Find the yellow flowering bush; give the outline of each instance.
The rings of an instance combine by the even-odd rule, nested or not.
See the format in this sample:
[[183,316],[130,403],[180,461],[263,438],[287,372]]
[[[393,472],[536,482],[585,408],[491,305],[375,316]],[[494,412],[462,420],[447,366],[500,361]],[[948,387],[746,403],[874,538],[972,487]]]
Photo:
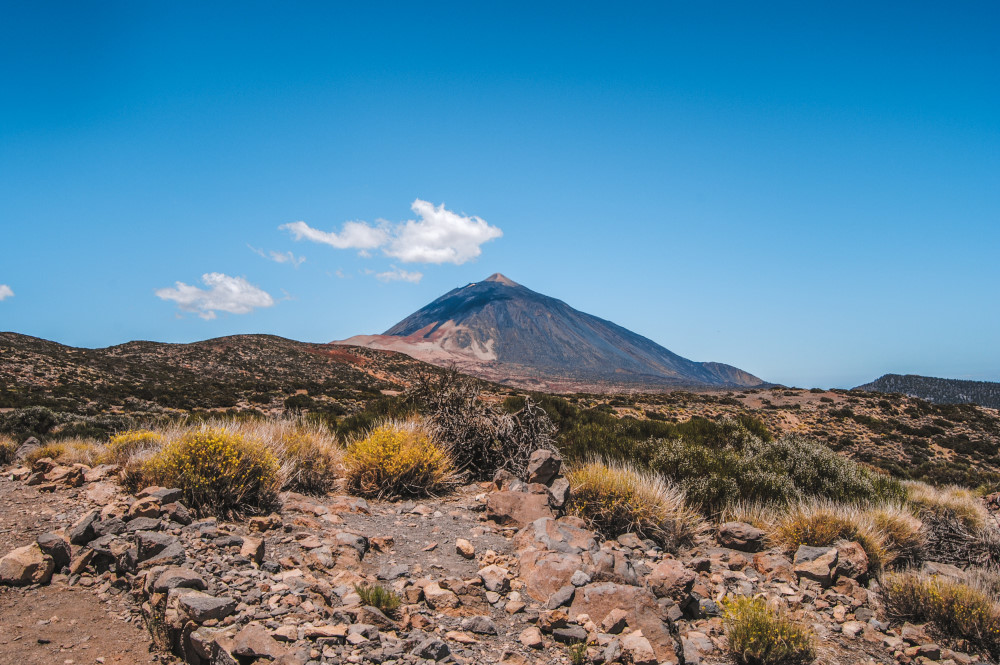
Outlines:
[[347,488],[359,496],[388,499],[411,496],[424,496],[442,493],[455,483],[455,474],[453,464],[446,450],[439,446],[418,422],[382,424],[366,436],[353,442],[348,446],[345,458]]
[[279,464],[273,453],[261,443],[220,428],[205,428],[186,432],[146,460],[141,469],[144,483],[180,488],[184,493],[185,503],[202,513],[213,514],[226,514],[267,510],[275,505],[280,487]]
[[812,662],[816,657],[814,637],[809,629],[791,620],[781,611],[768,605],[763,598],[736,597],[723,601],[723,621],[730,655],[738,665],[802,665]]
[[893,618],[917,622],[931,622],[943,635],[964,640],[976,647],[986,650],[995,658],[1000,657],[1000,609],[987,593],[964,581],[944,577],[924,575],[914,572],[887,575],[882,584],[884,602],[887,613]]
[[591,527],[608,539],[631,532],[642,538],[649,538],[666,547],[673,548],[682,543],[689,542],[706,527],[699,513],[688,507],[683,491],[655,474],[640,471],[626,464],[592,461],[572,468],[567,474],[572,490],[569,508],[571,512],[586,520]]

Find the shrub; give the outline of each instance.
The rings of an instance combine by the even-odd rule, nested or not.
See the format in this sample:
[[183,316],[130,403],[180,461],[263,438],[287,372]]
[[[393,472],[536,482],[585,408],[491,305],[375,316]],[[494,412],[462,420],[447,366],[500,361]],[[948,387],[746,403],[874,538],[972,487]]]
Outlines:
[[8,437],[0,435],[0,467],[13,463],[18,446]]
[[858,542],[866,552],[871,567],[876,571],[891,562],[898,553],[888,549],[887,541],[870,516],[856,506],[835,503],[824,500],[815,500],[796,504],[781,512],[778,516],[771,536],[774,542],[791,553],[801,545],[821,547],[832,546],[842,540]]
[[798,665],[812,662],[816,656],[813,634],[809,629],[792,621],[780,610],[770,607],[763,598],[735,597],[724,602],[723,622],[730,655],[740,665]]
[[520,477],[524,476],[531,453],[540,448],[552,449],[555,427],[545,411],[526,397],[523,406],[513,415],[504,408],[480,400],[479,382],[463,378],[455,372],[446,372],[436,377],[422,377],[413,397],[417,401],[425,405],[429,420],[438,439],[449,443],[453,461],[458,471],[467,474],[472,480],[491,480],[498,470],[504,469]]
[[948,486],[937,488],[922,482],[911,481],[904,483],[908,501],[922,511],[928,511],[938,513],[951,510],[963,523],[969,530],[979,530],[987,523],[988,513],[982,502],[970,489],[954,486]]
[[887,575],[882,584],[884,604],[888,615],[897,619],[918,622],[931,622],[944,635],[965,640],[976,647],[986,650],[995,658],[1000,656],[1000,610],[986,593],[965,581],[910,572]]
[[870,507],[865,511],[879,533],[884,537],[886,551],[894,554],[894,564],[915,563],[923,558],[923,551],[926,545],[926,539],[921,520],[913,515],[907,508],[899,504],[889,503]]
[[342,452],[333,434],[321,424],[288,417],[276,419],[247,421],[234,424],[232,428],[244,436],[261,442],[269,448],[279,461],[281,469],[282,488],[312,494],[324,494],[332,488],[341,464]]
[[345,458],[347,485],[350,491],[362,496],[389,499],[402,497],[435,495],[449,489],[455,482],[454,466],[446,450],[436,444],[424,426],[414,421],[402,422],[391,422],[376,428],[363,438],[353,442],[348,446]]
[[63,421],[58,414],[47,407],[34,406],[29,408],[16,409],[0,416],[0,432],[8,434],[20,442],[29,437],[43,438],[58,425]]
[[395,615],[401,605],[401,597],[396,592],[381,585],[355,584],[354,588],[360,597],[363,605],[374,607],[382,612],[386,615],[391,617]]
[[742,425],[735,424],[728,438],[720,446],[709,446],[683,440],[663,441],[652,463],[653,468],[682,485],[692,503],[709,513],[720,510],[735,496],[747,501],[760,501],[784,504],[811,497],[821,497],[843,502],[862,503],[903,499],[904,490],[898,481],[838,454],[823,444],[795,435],[789,435],[773,441],[764,441]]
[[278,460],[262,443],[221,428],[206,427],[187,431],[149,458],[142,467],[142,482],[180,488],[184,493],[185,503],[203,513],[224,514],[265,511],[275,505],[280,484]]
[[99,461],[106,464],[112,464],[123,468],[132,457],[145,451],[153,451],[162,447],[165,441],[164,436],[160,433],[145,429],[126,430],[111,437],[103,455]]
[[695,536],[705,529],[705,523],[699,514],[687,506],[683,491],[655,474],[638,470],[624,463],[608,463],[593,461],[571,468],[567,475],[573,489],[570,510],[587,521],[592,528],[607,538],[614,538],[625,533],[633,532],[642,538],[650,538],[666,548],[675,548],[678,544],[691,542]]

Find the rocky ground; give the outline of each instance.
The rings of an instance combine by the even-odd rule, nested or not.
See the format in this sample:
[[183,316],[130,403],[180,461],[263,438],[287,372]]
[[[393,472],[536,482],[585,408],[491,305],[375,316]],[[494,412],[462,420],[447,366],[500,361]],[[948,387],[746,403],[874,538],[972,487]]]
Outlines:
[[[309,497],[287,493],[280,513],[237,521],[195,518],[171,488],[147,488],[134,497],[121,492],[105,468],[61,467],[43,459],[31,469],[15,468],[0,479],[0,661],[4,663],[135,663],[175,659],[199,665],[265,662],[305,665],[328,663],[500,663],[518,665],[571,662],[576,646],[578,662],[714,664],[728,662],[719,605],[728,594],[764,595],[815,629],[823,663],[972,663],[979,658],[940,647],[925,627],[890,625],[880,613],[877,582],[868,578],[868,563],[859,545],[848,543],[835,548],[801,548],[792,555],[764,548],[764,533],[746,524],[729,523],[702,538],[695,546],[672,554],[631,534],[604,543],[577,518],[558,514],[567,489],[553,460],[537,458],[527,482],[508,477],[492,483],[465,486],[447,497],[416,502],[371,502],[347,496]],[[380,583],[400,593],[402,606],[391,616],[363,603],[356,587]],[[939,565],[941,575],[957,572]]]

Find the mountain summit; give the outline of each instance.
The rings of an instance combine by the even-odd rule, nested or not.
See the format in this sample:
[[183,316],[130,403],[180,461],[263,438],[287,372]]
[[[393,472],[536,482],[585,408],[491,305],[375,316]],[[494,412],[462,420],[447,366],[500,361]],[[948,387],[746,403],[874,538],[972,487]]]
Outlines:
[[727,364],[690,361],[641,336],[611,322],[574,309],[562,301],[535,292],[496,272],[485,280],[454,289],[391,327],[382,335],[360,335],[338,343],[398,351],[433,364],[455,364],[460,370],[492,380],[530,388],[572,390],[725,386],[740,387],[763,385],[763,380]]

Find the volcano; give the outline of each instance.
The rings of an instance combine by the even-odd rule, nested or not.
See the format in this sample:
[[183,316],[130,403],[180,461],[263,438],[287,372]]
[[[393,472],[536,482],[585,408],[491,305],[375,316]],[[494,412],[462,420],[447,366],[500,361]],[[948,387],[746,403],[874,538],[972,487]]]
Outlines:
[[575,309],[560,300],[535,292],[498,273],[483,281],[456,288],[397,323],[381,335],[360,335],[334,344],[347,344],[401,352],[432,364],[455,367],[468,374],[522,388],[563,391],[652,390],[690,387],[741,388],[767,385],[761,379],[735,367],[720,363],[690,361],[642,336],[613,323]]

